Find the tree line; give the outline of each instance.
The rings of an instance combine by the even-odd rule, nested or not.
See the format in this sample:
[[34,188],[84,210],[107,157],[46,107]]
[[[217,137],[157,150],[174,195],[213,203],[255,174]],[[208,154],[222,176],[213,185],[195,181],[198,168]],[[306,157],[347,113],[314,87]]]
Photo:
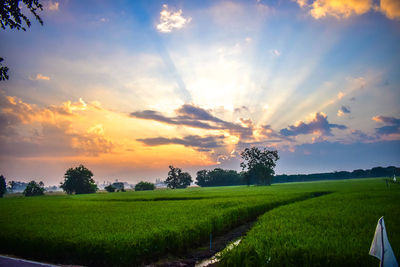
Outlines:
[[348,171],[339,171],[323,173],[305,174],[300,174],[288,175],[284,174],[280,175],[276,175],[274,178],[274,183],[298,182],[303,181],[329,180],[344,179],[366,178],[379,177],[391,177],[400,175],[400,168],[393,166],[383,167],[379,166],[373,168],[364,170],[362,169],[357,169],[350,172]]
[[[274,169],[279,158],[277,151],[269,150],[265,148],[262,150],[256,147],[247,148],[241,153],[242,161],[240,165],[243,170],[239,173],[234,170],[225,170],[221,168],[216,168],[212,170],[198,170],[195,183],[202,187],[221,186],[244,185],[271,185],[272,182],[277,183],[309,181],[358,178],[379,177],[389,177],[400,175],[400,168],[393,166],[385,167],[375,167],[371,169],[358,169],[351,172],[345,171],[338,171],[325,173],[303,174],[288,175],[284,174],[280,175],[275,175]],[[93,193],[97,192],[98,188],[93,178],[93,173],[83,165],[73,168],[69,168],[64,175],[64,181],[60,183],[60,187],[68,194],[80,194]],[[191,175],[179,168],[170,165],[165,183],[168,188],[174,189],[185,188],[191,185],[193,182]],[[45,190],[43,182],[30,181],[27,185],[23,193],[26,196],[43,195]],[[142,181],[135,186],[135,191],[151,190],[155,190],[155,184]],[[125,192],[122,182],[116,182],[105,188],[108,192],[113,192],[118,191]],[[0,175],[0,197],[2,197],[7,190],[5,179],[3,175]],[[10,187],[18,185],[18,182],[10,181]]]

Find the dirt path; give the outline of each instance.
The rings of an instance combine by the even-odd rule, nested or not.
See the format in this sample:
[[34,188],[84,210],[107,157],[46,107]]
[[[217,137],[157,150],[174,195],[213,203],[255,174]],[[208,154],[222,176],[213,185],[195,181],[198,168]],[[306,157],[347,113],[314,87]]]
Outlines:
[[[210,248],[210,244],[209,242],[200,247],[190,251],[185,255],[179,258],[167,258],[155,263],[145,266],[148,267],[194,267],[197,262],[210,258],[220,251],[224,249],[228,244],[245,235],[246,232],[254,225],[255,221],[252,221],[236,228],[223,235],[215,237],[211,243],[211,250]],[[212,266],[211,264],[207,266]]]

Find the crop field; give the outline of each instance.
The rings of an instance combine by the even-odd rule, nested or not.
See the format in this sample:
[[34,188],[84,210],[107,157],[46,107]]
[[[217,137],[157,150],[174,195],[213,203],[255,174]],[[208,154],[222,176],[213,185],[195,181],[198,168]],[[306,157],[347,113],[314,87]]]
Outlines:
[[[389,188],[381,181],[375,179],[344,182],[329,183],[330,187],[335,193],[304,201],[280,207],[264,214],[242,240],[239,246],[228,252],[223,254],[221,265],[226,266],[379,266],[379,260],[368,255],[377,222],[380,217],[384,216],[390,243],[398,261],[400,254],[400,184],[391,184]],[[312,186],[316,189],[325,188],[323,184],[316,183]]]
[[36,197],[12,197],[0,199],[0,253],[57,263],[105,266],[133,266],[151,262],[169,255],[181,255],[189,248],[194,248],[208,241],[210,233],[214,235],[222,234],[235,227],[258,218],[256,225],[248,233],[238,247],[224,254],[221,264],[242,266],[275,265],[337,265],[341,263],[359,265],[376,265],[377,260],[367,255],[377,221],[384,214],[390,242],[397,256],[400,249],[400,186],[396,185],[387,188],[383,179],[355,180],[284,184],[269,186],[202,188],[194,188],[174,190],[160,190],[144,192],[102,193],[83,195],[51,195]]

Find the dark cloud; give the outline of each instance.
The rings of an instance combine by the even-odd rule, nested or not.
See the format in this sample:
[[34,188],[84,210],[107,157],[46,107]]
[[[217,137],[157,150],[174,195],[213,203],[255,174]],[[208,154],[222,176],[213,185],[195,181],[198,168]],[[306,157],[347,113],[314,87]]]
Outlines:
[[385,126],[377,128],[376,127],[376,132],[378,135],[382,135],[399,134],[400,132],[400,126],[398,125],[388,125],[390,126]]
[[375,128],[376,132],[376,134],[381,135],[399,134],[400,132],[400,119],[394,117],[382,116],[376,116],[372,118],[372,119],[380,123],[383,123],[387,125],[381,127]]
[[243,105],[243,106],[236,108],[234,110],[235,113],[245,112],[249,112],[249,108],[248,107]]
[[334,128],[340,129],[342,130],[347,129],[347,126],[338,124],[330,124],[327,119],[327,117],[324,113],[320,112],[314,114],[314,118],[310,122],[306,123],[302,121],[296,125],[292,125],[286,128],[280,130],[280,134],[287,136],[296,136],[302,134],[309,134],[317,132],[322,136],[332,136],[331,129]]
[[350,108],[349,106],[342,106],[340,110],[344,113],[351,113]]
[[360,130],[352,130],[351,134],[357,138],[357,140],[364,141],[372,141],[376,140],[376,137],[375,136],[371,136],[367,134]]
[[144,119],[153,120],[170,124],[177,124],[173,119],[166,117],[160,113],[155,111],[149,110],[145,110],[143,111],[139,111],[130,113],[130,116],[137,118]]
[[186,104],[185,103],[182,107],[177,110],[177,113],[183,117],[180,118],[187,118],[200,120],[209,121],[220,123],[224,123],[224,121],[212,115],[207,111],[201,108],[192,105]]
[[271,125],[265,124],[266,125],[261,125],[260,129],[259,127],[260,133],[264,138],[266,138],[268,139],[264,141],[267,142],[273,142],[277,143],[278,141],[281,142],[284,140],[289,141],[294,141],[292,137],[283,135],[280,133],[279,133],[272,129]]
[[159,137],[155,138],[137,139],[139,141],[149,146],[155,146],[173,144],[183,145],[184,146],[193,148],[199,151],[210,151],[214,148],[222,147],[224,144],[224,139],[225,139],[224,135],[214,136],[209,136],[203,137],[195,135],[192,135],[181,138],[169,138]]
[[199,107],[193,105],[185,104],[176,111],[178,116],[174,117],[167,117],[160,113],[152,110],[147,110],[134,112],[130,113],[130,116],[135,118],[151,120],[173,125],[180,125],[192,127],[196,128],[216,130],[226,130],[235,135],[238,135],[243,138],[247,138],[252,136],[253,132],[253,127],[243,127],[242,125],[230,122],[225,121],[214,116],[208,111]]

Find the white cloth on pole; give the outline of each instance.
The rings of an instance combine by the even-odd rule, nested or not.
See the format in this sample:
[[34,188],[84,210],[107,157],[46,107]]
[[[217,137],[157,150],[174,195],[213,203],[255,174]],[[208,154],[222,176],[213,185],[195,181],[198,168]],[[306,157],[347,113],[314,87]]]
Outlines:
[[376,228],[374,238],[371,245],[370,249],[369,254],[381,260],[380,267],[399,267],[397,262],[393,251],[390,245],[387,235],[386,228],[384,222],[383,215],[379,220]]

